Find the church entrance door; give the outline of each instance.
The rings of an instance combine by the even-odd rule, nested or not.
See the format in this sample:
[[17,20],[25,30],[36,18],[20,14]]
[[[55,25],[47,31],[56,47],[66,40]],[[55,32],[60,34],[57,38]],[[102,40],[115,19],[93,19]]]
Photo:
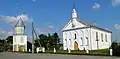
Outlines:
[[21,51],[25,52],[24,51],[25,46],[24,45],[20,45],[19,47],[19,51],[23,52]]
[[74,45],[74,50],[78,50],[78,44],[75,40]]

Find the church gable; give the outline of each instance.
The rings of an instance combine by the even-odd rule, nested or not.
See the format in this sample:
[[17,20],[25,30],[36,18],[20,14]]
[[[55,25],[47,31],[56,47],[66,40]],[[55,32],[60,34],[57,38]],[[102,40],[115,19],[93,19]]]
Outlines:
[[86,24],[80,21],[75,7],[73,7],[72,12],[72,17],[70,18],[72,18],[68,23],[62,30],[62,31],[67,30],[78,28],[86,27]]
[[62,31],[72,29],[79,28],[86,27],[86,25],[78,21],[74,20],[74,23],[71,19],[66,26],[62,29]]

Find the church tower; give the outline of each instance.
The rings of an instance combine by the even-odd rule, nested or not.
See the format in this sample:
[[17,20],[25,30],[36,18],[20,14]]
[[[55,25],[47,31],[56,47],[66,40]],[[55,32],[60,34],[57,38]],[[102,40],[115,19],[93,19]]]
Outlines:
[[76,5],[73,5],[72,14],[72,19],[77,19],[78,17],[77,12],[75,6]]
[[74,4],[73,6],[72,13],[72,17],[71,15],[72,19],[71,18],[72,23],[72,28],[76,26],[75,25],[76,21],[79,21],[79,19],[76,9]]
[[20,18],[15,25],[13,39],[13,51],[24,51],[22,52],[27,51],[27,35],[25,33],[25,26],[23,21],[22,18]]

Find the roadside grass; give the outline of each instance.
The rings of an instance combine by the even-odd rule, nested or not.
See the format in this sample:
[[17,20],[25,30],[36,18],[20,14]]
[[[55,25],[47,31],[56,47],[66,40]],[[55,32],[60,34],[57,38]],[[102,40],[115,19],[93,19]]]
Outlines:
[[[69,54],[67,50],[58,50],[54,53],[53,50],[47,50],[44,52],[38,52],[40,53],[44,53],[55,54],[61,54],[74,55],[87,55],[100,56],[110,56],[109,53],[109,49],[103,49],[99,50],[92,50],[88,52],[90,53],[86,53],[86,51],[84,50],[71,50],[71,54],[70,52]],[[33,53],[31,52],[16,52],[19,53]],[[35,51],[34,53],[36,53]]]
[[58,54],[62,54],[75,55],[94,55],[105,56],[109,56],[109,49],[102,49],[100,50],[92,50],[88,52],[90,53],[86,53],[86,51],[84,50],[71,50],[71,54],[70,52],[69,54],[67,50],[58,50],[54,53],[53,50],[46,50],[46,52],[45,53]]

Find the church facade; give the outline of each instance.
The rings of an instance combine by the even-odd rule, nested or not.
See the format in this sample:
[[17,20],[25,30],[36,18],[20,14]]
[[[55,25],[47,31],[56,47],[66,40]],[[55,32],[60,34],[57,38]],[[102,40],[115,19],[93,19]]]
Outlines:
[[20,18],[17,22],[15,26],[13,38],[13,51],[24,51],[22,52],[27,51],[27,35],[25,33],[25,26],[23,20]]
[[76,11],[76,10],[75,6],[72,10],[72,18],[62,30],[63,38],[63,49],[66,50],[70,49],[71,50],[92,50],[105,49],[110,47],[111,45],[112,36],[112,32],[103,28],[98,27],[95,25],[90,24],[82,22],[78,17],[78,15]]

